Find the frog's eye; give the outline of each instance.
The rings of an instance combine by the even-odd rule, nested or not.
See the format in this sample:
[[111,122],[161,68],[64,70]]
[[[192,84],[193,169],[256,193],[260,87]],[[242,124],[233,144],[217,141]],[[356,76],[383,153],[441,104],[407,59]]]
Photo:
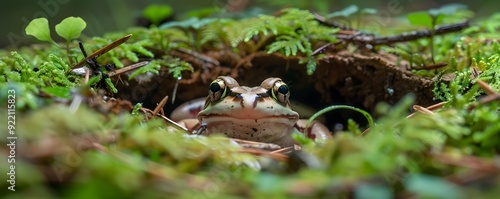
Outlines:
[[275,99],[282,103],[288,103],[290,92],[288,87],[285,83],[281,81],[277,81],[273,86],[272,94]]
[[219,79],[215,79],[209,86],[209,96],[212,102],[217,101],[224,97],[226,92],[226,86],[223,80]]

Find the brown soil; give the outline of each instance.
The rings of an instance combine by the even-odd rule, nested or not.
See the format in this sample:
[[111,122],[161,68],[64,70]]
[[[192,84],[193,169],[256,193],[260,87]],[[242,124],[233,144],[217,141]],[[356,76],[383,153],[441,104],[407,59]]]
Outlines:
[[[290,86],[292,94],[291,99],[307,104],[317,109],[335,104],[343,104],[352,105],[369,111],[373,114],[377,104],[383,102],[394,104],[407,94],[412,93],[416,96],[416,104],[424,106],[436,103],[432,91],[434,83],[431,79],[418,76],[405,69],[396,65],[397,57],[393,55],[384,53],[368,53],[363,54],[343,52],[332,54],[320,59],[315,73],[307,76],[305,65],[298,63],[299,57],[288,57],[278,54],[268,54],[264,52],[259,52],[247,57],[245,62],[237,68],[225,66],[221,60],[221,66],[200,67],[200,63],[192,63],[199,75],[193,75],[191,80],[187,73],[183,81],[188,83],[179,83],[175,104],[168,103],[165,107],[167,113],[184,101],[206,96],[208,85],[213,79],[220,75],[230,75],[236,78],[240,85],[257,86],[267,77],[280,77]],[[130,100],[134,103],[143,102],[145,107],[152,108],[166,95],[172,96],[175,81],[167,71],[162,71],[160,76],[153,76],[140,79],[148,79],[140,84],[136,81],[128,81],[127,85],[118,83],[117,87],[120,92],[116,97]],[[344,120],[352,116],[346,113],[340,120]],[[232,65],[235,63],[226,63],[226,65]],[[333,120],[339,120],[337,115]]]

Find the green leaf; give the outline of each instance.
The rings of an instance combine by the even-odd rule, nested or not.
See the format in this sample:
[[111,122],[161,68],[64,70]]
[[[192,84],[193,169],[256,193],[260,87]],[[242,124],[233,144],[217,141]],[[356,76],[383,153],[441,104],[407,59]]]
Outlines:
[[432,19],[430,15],[427,11],[421,11],[417,12],[410,13],[407,15],[408,21],[409,19],[410,24],[415,25],[426,26],[424,27],[432,28]]
[[449,4],[436,9],[431,9],[427,11],[422,11],[410,13],[406,16],[412,25],[419,25],[424,26],[428,28],[432,28],[433,25],[432,20],[434,16],[435,21],[434,25],[442,23],[443,20],[445,16],[451,15],[461,9],[465,9],[466,7],[465,5],[459,4]]
[[339,11],[331,13],[326,16],[328,18],[338,17],[339,16],[348,17],[357,12],[360,9],[355,5],[351,5]]
[[154,5],[150,5],[144,9],[143,15],[144,17],[152,22],[152,24],[158,25],[161,21],[173,15],[173,8],[167,5],[160,5],[152,4]]
[[466,9],[467,7],[466,5],[455,3],[451,3],[453,4],[448,4],[441,7],[437,9],[430,9],[429,12],[431,15],[436,16],[441,14],[446,15],[451,15],[455,13],[459,10]]
[[27,35],[31,35],[38,39],[39,40],[44,41],[53,42],[53,41],[50,35],[50,31],[48,23],[48,20],[45,18],[38,18],[32,20],[25,29]]
[[81,32],[85,29],[86,25],[86,23],[82,18],[78,17],[68,17],[55,26],[55,29],[58,35],[66,39],[68,42],[73,39],[80,37]]
[[40,89],[44,92],[50,95],[58,97],[67,99],[71,97],[71,88],[63,87],[47,87]]

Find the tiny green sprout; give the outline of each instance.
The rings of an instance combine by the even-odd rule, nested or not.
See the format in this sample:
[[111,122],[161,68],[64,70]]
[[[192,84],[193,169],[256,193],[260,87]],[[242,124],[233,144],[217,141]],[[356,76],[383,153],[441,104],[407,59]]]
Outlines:
[[173,15],[173,8],[167,5],[160,5],[152,4],[145,8],[143,12],[143,16],[147,19],[151,21],[151,23],[155,25],[159,25],[159,24],[162,20],[167,18]]
[[85,29],[86,25],[86,23],[82,18],[78,17],[68,17],[63,20],[58,24],[54,27],[58,35],[64,38],[68,43],[73,39],[80,37],[81,32]]
[[466,6],[461,4],[449,4],[441,7],[437,9],[431,9],[427,11],[423,11],[415,12],[408,14],[407,17],[411,25],[417,25],[426,27],[430,29],[432,33],[430,38],[431,58],[433,63],[435,63],[434,58],[434,27],[438,24],[442,23],[445,16],[451,15],[459,10],[467,8]]
[[38,40],[51,42],[56,45],[59,46],[52,39],[50,35],[50,31],[48,21],[46,18],[38,18],[32,20],[25,29],[25,31],[27,35],[31,35],[38,39]]
[[421,11],[410,13],[407,15],[408,21],[409,19],[410,24],[424,26],[428,28],[433,29],[435,25],[442,23],[444,17],[452,14],[459,10],[467,8],[465,7],[467,6],[460,4],[449,4],[441,7],[437,9],[431,9],[427,11]]
[[338,17],[349,18],[356,14],[357,14],[357,27],[360,27],[361,21],[363,15],[369,15],[369,14],[373,15],[377,13],[377,10],[372,8],[365,8],[360,10],[357,5],[351,5],[339,11],[331,13],[326,16],[328,18],[333,18]]
[[86,25],[86,23],[82,18],[78,17],[67,17],[58,24],[55,27],[56,33],[60,36],[66,39],[66,49],[68,56],[69,63],[73,64],[72,63],[72,61],[70,57],[70,52],[69,47],[70,41],[79,37],[80,37],[81,32],[85,29]]

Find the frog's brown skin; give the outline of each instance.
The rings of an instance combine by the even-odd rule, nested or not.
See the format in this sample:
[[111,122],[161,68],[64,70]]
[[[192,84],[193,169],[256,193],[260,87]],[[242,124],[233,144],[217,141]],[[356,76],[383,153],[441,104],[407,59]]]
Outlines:
[[[313,123],[309,129],[304,129],[307,120],[299,120],[299,114],[291,109],[289,99],[290,93],[287,85],[279,78],[269,78],[263,81],[260,86],[254,87],[240,86],[236,80],[227,76],[220,76],[210,84],[208,97],[206,98],[203,110],[198,113],[197,118],[199,123],[207,128],[202,133],[206,135],[217,133],[221,133],[229,137],[247,140],[277,144],[283,147],[292,146],[296,143],[291,137],[292,133],[300,129],[306,132],[307,136],[316,140],[323,140],[331,138],[331,134],[325,126],[318,122]],[[180,122],[191,130],[201,125],[185,120]]]

